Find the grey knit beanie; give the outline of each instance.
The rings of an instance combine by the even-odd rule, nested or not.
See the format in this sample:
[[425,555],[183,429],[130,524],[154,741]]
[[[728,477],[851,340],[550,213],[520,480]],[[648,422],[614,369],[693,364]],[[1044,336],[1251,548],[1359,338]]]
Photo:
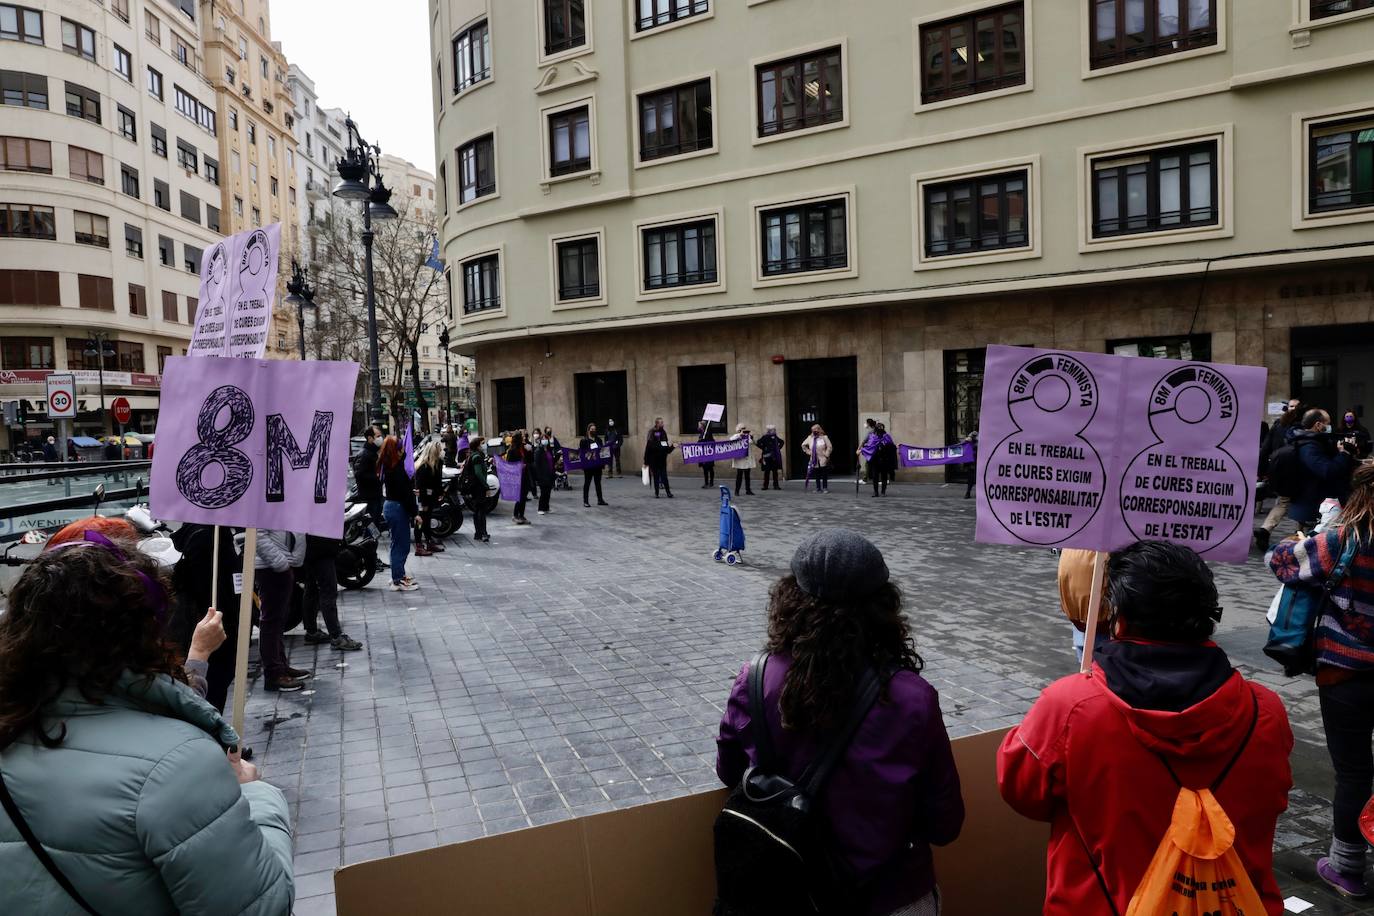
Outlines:
[[881,553],[877,547],[857,532],[843,528],[835,527],[821,530],[808,538],[799,545],[791,561],[791,570],[802,590],[811,596],[829,601],[841,601],[864,597],[888,582],[889,572]]

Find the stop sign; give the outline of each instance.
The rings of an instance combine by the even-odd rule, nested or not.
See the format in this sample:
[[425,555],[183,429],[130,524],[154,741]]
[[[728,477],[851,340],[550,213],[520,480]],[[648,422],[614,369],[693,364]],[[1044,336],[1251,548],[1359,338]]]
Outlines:
[[112,402],[111,407],[114,418],[119,425],[128,424],[131,418],[131,408],[128,400],[123,397],[117,397]]

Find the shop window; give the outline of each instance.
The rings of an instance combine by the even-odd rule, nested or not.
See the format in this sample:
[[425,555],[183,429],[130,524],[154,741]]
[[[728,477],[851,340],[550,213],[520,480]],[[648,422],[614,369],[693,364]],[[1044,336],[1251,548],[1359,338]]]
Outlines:
[[[678,370],[680,422],[679,434],[695,436],[707,404],[726,405],[727,385],[727,370],[724,364],[712,365],[680,366]],[[729,431],[727,415],[723,414],[718,426]]]

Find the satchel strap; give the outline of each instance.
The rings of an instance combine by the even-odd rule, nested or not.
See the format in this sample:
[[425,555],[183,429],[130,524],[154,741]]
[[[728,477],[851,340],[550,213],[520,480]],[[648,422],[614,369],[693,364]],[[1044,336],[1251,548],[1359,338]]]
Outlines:
[[766,772],[772,772],[775,758],[766,716],[764,674],[769,653],[765,650],[758,653],[750,664],[747,688],[751,727],[757,756],[756,765]]
[[93,916],[99,916],[98,912],[83,898],[56,864],[34,834],[28,823],[23,817],[4,780],[2,771],[0,773],[0,802],[9,818],[40,862],[59,885],[82,909]]
[[1323,586],[1325,594],[1329,597],[1343,581],[1354,558],[1358,548],[1358,541],[1352,532],[1346,539],[1337,564]]

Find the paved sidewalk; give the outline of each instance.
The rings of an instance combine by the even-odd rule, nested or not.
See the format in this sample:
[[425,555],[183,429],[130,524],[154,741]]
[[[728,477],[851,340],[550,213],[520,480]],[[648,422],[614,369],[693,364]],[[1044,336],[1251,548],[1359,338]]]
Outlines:
[[[797,543],[818,526],[843,523],[877,542],[902,588],[928,678],[939,690],[949,732],[956,737],[1015,724],[1045,684],[1074,668],[1069,627],[1058,610],[1054,559],[1049,552],[972,544],[974,505],[958,486],[898,485],[882,500],[838,482],[827,497],[803,491],[800,482],[741,500],[748,565],[731,569],[713,561],[720,498],[691,477],[675,481],[676,500],[656,499],[632,477],[606,482],[607,508],[584,509],[577,491],[555,493],[552,513],[515,528],[505,509],[490,520],[491,544],[473,545],[465,525],[442,555],[410,561],[421,590],[394,594],[380,585],[339,596],[345,629],[366,644],[363,652],[341,653],[287,636],[293,665],[317,672],[308,692],[282,695],[253,690],[246,729],[265,778],[285,789],[296,819],[297,914],[333,913],[332,869],[345,864],[714,788],[714,735],[731,680],[762,641],[768,587],[784,570]],[[1312,886],[1312,855],[1326,844],[1332,781],[1311,679],[1285,680],[1260,653],[1274,582],[1256,555],[1248,565],[1216,568],[1226,613],[1218,638],[1244,672],[1281,692],[1299,738],[1293,761],[1298,784],[1277,841],[1284,890],[1317,904],[1308,914],[1368,913]]]

